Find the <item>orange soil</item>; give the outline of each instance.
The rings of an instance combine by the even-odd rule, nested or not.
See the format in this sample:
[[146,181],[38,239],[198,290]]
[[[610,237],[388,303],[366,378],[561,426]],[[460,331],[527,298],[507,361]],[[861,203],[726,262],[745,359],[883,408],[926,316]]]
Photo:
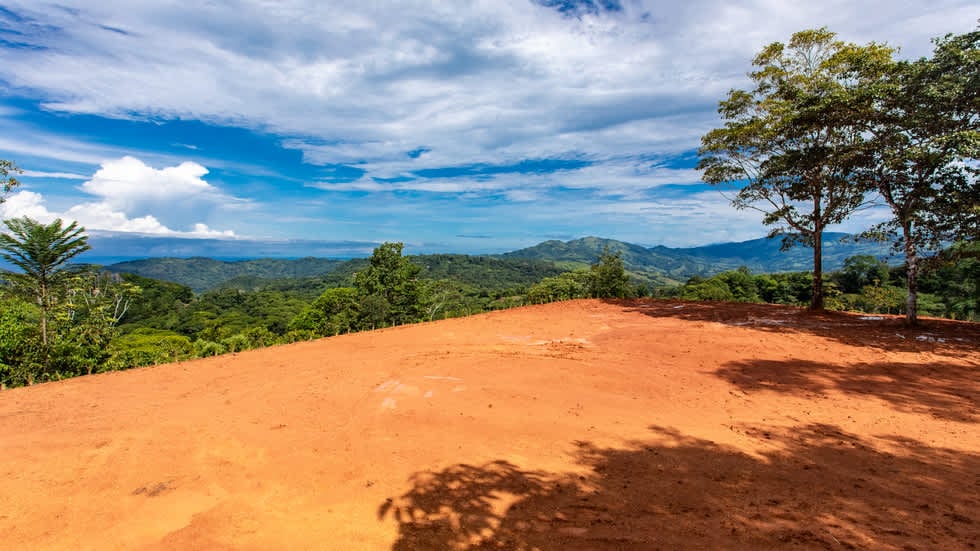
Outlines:
[[980,545],[980,325],[932,320],[912,331],[893,318],[871,319],[842,314],[812,315],[798,309],[758,305],[575,301],[372,332],[0,392],[0,547],[7,549],[534,549],[546,550],[693,549],[972,549]]

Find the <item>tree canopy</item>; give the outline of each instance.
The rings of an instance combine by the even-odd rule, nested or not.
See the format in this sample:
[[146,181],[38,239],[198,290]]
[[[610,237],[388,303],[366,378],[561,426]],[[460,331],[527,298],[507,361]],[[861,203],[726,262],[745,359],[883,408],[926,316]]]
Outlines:
[[47,322],[55,292],[55,285],[71,273],[66,264],[74,257],[90,249],[84,231],[75,221],[64,227],[61,219],[57,219],[49,224],[42,224],[28,217],[3,220],[10,233],[0,233],[0,257],[20,269],[22,273],[3,270],[2,277],[11,283],[15,290],[35,300],[40,308],[42,342],[46,346],[48,342]]
[[881,238],[892,237],[904,254],[906,263],[907,319],[911,324],[917,320],[917,286],[919,257],[923,249],[938,250],[944,242],[961,238],[977,238],[978,201],[976,179],[978,167],[968,161],[980,157],[980,103],[977,88],[980,81],[980,30],[962,35],[950,35],[936,40],[933,56],[912,61],[854,59],[854,75],[857,85],[850,101],[851,115],[861,130],[861,142],[856,148],[858,186],[876,195],[893,214],[890,219],[870,229],[867,234]]
[[705,182],[737,189],[731,203],[738,209],[752,208],[764,212],[763,223],[774,227],[770,235],[786,235],[785,244],[801,243],[813,248],[813,294],[811,309],[824,308],[822,273],[822,235],[827,226],[842,221],[863,204],[864,192],[855,185],[853,166],[855,161],[853,145],[860,140],[860,129],[848,117],[852,85],[851,73],[855,59],[888,60],[892,49],[876,44],[861,46],[841,42],[827,28],[796,32],[787,45],[777,41],[765,47],[752,62],[757,69],[749,75],[756,86],[751,90],[733,90],[720,103],[719,112],[725,121],[724,127],[715,129],[703,136],[699,164]]

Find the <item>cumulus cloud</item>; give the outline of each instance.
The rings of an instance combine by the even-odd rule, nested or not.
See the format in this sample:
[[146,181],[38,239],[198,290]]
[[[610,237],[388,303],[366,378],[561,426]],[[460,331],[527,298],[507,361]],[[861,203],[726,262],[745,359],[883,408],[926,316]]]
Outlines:
[[60,218],[77,221],[87,229],[97,230],[192,237],[235,237],[232,230],[213,230],[196,217],[235,199],[224,195],[216,188],[202,179],[208,172],[205,167],[193,162],[185,162],[177,166],[156,169],[131,156],[104,162],[92,177],[81,185],[81,189],[98,200],[76,204],[59,213],[47,209],[43,195],[26,189],[11,195],[0,207],[0,218],[27,216],[45,222]]
[[164,223],[185,226],[191,225],[219,205],[236,203],[202,178],[209,172],[206,168],[194,162],[184,162],[176,166],[156,169],[133,157],[127,156],[120,159],[104,162],[91,178],[80,187],[83,191],[98,198],[99,204],[114,212],[123,212],[131,216],[141,216],[154,215],[162,219]]

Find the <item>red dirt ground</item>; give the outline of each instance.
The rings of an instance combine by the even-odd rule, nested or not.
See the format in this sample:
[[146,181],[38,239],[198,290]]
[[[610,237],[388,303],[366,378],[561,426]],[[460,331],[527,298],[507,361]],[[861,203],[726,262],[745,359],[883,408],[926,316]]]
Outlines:
[[798,309],[759,305],[574,301],[373,332],[0,392],[0,547],[7,549],[492,549],[589,550],[654,549],[975,549],[980,544],[980,325],[930,320],[913,331],[894,318],[870,319],[844,314],[813,315]]

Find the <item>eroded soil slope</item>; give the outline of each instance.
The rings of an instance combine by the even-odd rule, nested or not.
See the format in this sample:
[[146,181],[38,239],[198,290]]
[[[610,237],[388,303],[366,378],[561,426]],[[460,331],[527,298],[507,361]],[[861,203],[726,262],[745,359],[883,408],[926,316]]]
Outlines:
[[501,549],[582,550],[657,549],[973,549],[980,545],[980,326],[928,320],[922,329],[908,330],[899,321],[840,314],[816,316],[785,307],[667,302],[610,303],[575,301],[361,334],[0,392],[0,531],[3,549]]

